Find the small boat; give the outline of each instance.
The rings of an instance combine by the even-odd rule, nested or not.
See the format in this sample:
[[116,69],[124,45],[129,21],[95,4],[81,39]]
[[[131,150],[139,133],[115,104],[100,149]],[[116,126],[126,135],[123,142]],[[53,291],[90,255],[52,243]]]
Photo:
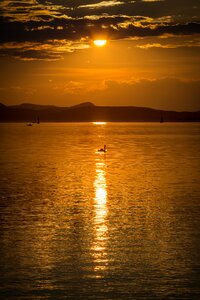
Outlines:
[[30,123],[28,123],[27,126],[32,126],[32,124]]
[[102,148],[98,149],[98,152],[106,152],[107,151],[106,146],[105,144],[104,147],[105,148]]

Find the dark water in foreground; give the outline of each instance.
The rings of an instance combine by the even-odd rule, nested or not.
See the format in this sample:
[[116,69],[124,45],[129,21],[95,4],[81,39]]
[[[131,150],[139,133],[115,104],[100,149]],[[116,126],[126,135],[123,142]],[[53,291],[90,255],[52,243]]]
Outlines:
[[[184,299],[200,299],[200,138],[200,124],[135,124],[109,123],[104,125],[86,124],[42,124],[28,127],[23,124],[0,124],[1,141],[0,153],[0,299],[6,299]],[[96,150],[106,144],[108,148],[107,154],[97,153]]]

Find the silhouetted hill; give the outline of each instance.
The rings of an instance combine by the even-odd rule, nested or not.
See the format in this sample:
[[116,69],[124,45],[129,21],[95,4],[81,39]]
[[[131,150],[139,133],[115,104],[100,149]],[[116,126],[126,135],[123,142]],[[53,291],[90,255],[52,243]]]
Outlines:
[[56,106],[50,105],[40,105],[28,103],[24,103],[17,105],[9,106],[9,108],[18,109],[26,109],[39,110],[37,111],[41,110],[49,108],[47,109],[49,109],[53,108],[52,109],[56,108]]
[[86,102],[70,107],[62,107],[28,104],[24,104],[12,106],[6,106],[2,104],[0,106],[0,122],[35,122],[38,116],[42,122],[89,122],[93,121],[122,122],[159,122],[162,115],[165,122],[200,122],[200,111],[194,112],[187,112],[165,111],[142,107],[128,106],[96,106],[90,102]]
[[94,107],[95,105],[93,103],[89,102],[85,102],[75,105],[71,106],[71,108],[75,108],[86,107]]

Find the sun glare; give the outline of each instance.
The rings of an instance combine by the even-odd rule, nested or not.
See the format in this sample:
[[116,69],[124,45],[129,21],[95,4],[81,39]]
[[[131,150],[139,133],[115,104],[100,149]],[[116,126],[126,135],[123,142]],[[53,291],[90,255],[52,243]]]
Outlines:
[[97,122],[93,122],[94,125],[106,125],[107,123],[106,122],[102,122],[101,120],[101,122],[99,121]]
[[107,41],[108,40],[94,40],[94,44],[99,47],[101,47],[105,45],[106,45]]

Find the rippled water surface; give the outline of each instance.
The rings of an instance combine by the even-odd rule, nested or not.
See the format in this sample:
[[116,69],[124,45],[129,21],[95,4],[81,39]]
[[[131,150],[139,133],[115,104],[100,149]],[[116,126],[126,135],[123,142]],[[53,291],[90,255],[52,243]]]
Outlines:
[[[200,299],[200,128],[200,124],[106,123],[108,124],[75,123],[73,124],[42,124],[29,127],[24,124],[0,124],[0,131],[0,261],[0,299],[162,299]],[[106,153],[97,152],[105,143],[108,149]]]

